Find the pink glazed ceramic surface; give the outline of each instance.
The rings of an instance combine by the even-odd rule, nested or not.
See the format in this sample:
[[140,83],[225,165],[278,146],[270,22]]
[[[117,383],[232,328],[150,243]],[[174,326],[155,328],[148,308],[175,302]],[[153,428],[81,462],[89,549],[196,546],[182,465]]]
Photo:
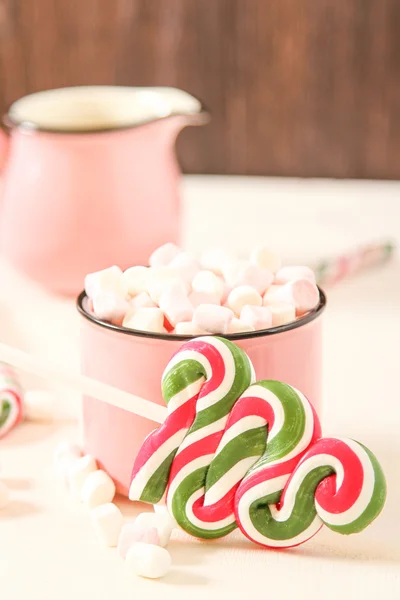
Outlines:
[[[86,273],[101,269],[106,265],[117,264],[124,268],[134,264],[145,264],[153,249],[168,241],[179,243],[180,228],[179,169],[174,150],[175,139],[184,126],[206,123],[207,116],[200,104],[198,114],[173,114],[153,118],[135,125],[116,126],[111,123],[107,130],[76,130],[65,128],[61,131],[42,129],[31,123],[13,123],[7,151],[5,134],[1,132],[0,155],[5,159],[0,220],[0,243],[2,251],[17,267],[54,292],[76,296]],[[163,92],[153,90],[145,92],[152,100]]]
[[[160,404],[164,405],[161,393],[161,376],[171,357],[189,337],[185,336],[163,336],[133,331],[99,322],[83,310],[82,303],[85,297],[83,292],[78,299],[78,309],[81,314],[81,361],[83,374]],[[322,291],[320,304],[313,312],[289,325],[250,334],[241,334],[226,336],[247,352],[253,363],[258,380],[275,379],[286,382],[303,392],[319,413],[321,408],[322,337],[322,322],[321,317],[326,301]],[[133,462],[144,439],[158,424],[92,398],[84,397],[83,402],[83,421],[86,452],[94,456],[102,468],[106,470],[114,480],[120,493],[127,495]]]

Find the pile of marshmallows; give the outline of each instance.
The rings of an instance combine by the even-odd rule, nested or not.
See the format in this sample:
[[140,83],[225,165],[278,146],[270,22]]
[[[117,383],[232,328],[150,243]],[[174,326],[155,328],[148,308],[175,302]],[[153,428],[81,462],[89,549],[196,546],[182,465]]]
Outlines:
[[167,574],[171,566],[171,556],[165,547],[168,543],[173,529],[177,525],[163,504],[154,507],[155,512],[140,513],[134,522],[124,522],[124,518],[119,508],[113,502],[116,491],[114,482],[105,471],[98,469],[95,459],[89,455],[82,455],[81,449],[75,444],[64,442],[57,448],[55,456],[55,465],[58,473],[69,490],[70,494],[74,500],[82,502],[89,510],[92,523],[98,538],[102,544],[108,547],[117,547],[120,555],[125,561],[127,568],[136,575],[153,579],[161,577]]
[[224,250],[210,250],[203,253],[199,260],[189,253],[183,251],[173,243],[167,243],[154,251],[150,257],[148,266],[134,266],[123,271],[116,266],[85,276],[85,289],[88,299],[87,310],[100,319],[129,329],[164,334],[191,335],[214,334],[232,334],[265,329],[289,323],[313,309],[319,303],[319,293],[313,271],[307,266],[281,266],[280,258],[266,247],[255,248],[251,253],[249,260],[237,260]]

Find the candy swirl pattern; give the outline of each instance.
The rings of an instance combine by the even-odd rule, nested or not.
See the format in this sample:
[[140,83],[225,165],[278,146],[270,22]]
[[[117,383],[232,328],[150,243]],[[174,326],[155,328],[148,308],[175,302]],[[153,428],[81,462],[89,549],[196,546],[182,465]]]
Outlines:
[[181,527],[191,535],[207,539],[222,537],[237,527],[252,541],[266,547],[288,547],[302,543],[314,535],[325,524],[333,530],[346,534],[361,531],[378,515],[384,504],[386,489],[383,473],[374,455],[356,441],[321,437],[320,423],[310,403],[299,391],[288,385],[277,381],[261,381],[254,384],[254,371],[246,354],[228,340],[206,336],[185,344],[171,360],[163,376],[162,389],[168,408],[168,416],[164,424],[146,439],[133,467],[130,499],[155,503],[165,496],[169,510]]
[[6,364],[0,363],[0,438],[3,437],[23,419],[23,392],[16,376],[13,370]]

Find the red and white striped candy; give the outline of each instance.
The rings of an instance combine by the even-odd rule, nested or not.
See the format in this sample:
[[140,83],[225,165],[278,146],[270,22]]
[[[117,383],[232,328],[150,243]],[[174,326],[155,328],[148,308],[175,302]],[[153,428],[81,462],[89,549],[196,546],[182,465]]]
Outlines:
[[23,392],[17,377],[13,369],[4,363],[0,363],[0,438],[3,437],[21,421],[24,415]]

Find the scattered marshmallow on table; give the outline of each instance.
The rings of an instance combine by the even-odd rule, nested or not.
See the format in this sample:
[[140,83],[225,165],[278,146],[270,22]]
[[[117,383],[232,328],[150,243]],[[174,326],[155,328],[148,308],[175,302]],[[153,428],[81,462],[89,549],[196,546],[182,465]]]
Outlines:
[[276,273],[281,267],[281,260],[279,256],[267,247],[257,247],[251,252],[250,257],[250,262],[258,266],[269,270],[273,273]]
[[251,326],[256,330],[266,329],[272,326],[272,314],[270,308],[267,306],[257,306],[245,305],[241,311],[240,316],[240,321]]
[[124,272],[121,276],[121,283],[125,293],[134,296],[147,290],[147,281],[149,273],[149,268],[142,266],[134,266],[124,271]]
[[122,296],[124,295],[123,289],[121,285],[121,281],[122,271],[119,267],[114,265],[114,266],[86,275],[85,280],[85,291],[88,297],[92,299],[97,295],[104,292],[110,292]]
[[252,287],[248,285],[243,285],[237,287],[233,289],[229,295],[227,300],[227,304],[232,311],[239,316],[242,310],[245,305],[262,306],[262,298],[260,294]]
[[193,324],[197,327],[209,333],[221,333],[226,334],[228,327],[234,316],[233,311],[226,307],[209,304],[204,304],[197,307],[194,312],[193,319]]
[[164,315],[161,309],[157,307],[144,307],[139,309],[127,312],[122,324],[126,328],[157,333],[165,333],[164,324]]
[[137,542],[142,542],[147,544],[160,545],[160,539],[156,527],[148,527],[146,528],[139,526],[135,523],[125,523],[122,527],[118,540],[118,552],[121,557],[125,558],[131,546]]
[[114,498],[116,490],[114,482],[106,472],[102,470],[98,470],[89,474],[84,483],[82,488],[81,499],[84,504],[89,508],[93,508],[102,504],[111,503]]
[[85,483],[89,475],[93,472],[97,470],[97,465],[95,460],[91,455],[86,455],[73,462],[68,473],[68,482],[71,494],[76,500],[81,500],[82,490]]
[[297,279],[307,279],[315,284],[316,280],[315,275],[311,268],[304,266],[286,266],[278,270],[275,276],[275,282],[279,284],[284,284],[290,281]]
[[55,411],[55,400],[54,393],[48,390],[27,390],[24,395],[24,410],[25,418],[30,421],[43,422],[51,421],[54,419]]
[[165,503],[159,502],[161,503],[155,504],[153,506],[154,512],[157,514],[167,515],[172,530],[173,529],[178,527],[177,523],[175,519],[170,513]]
[[159,544],[164,547],[168,544],[172,531],[174,527],[174,523],[169,514],[152,512],[145,512],[138,515],[134,523],[137,528],[142,530],[147,530],[154,527],[157,531],[159,538]]
[[129,570],[136,575],[152,579],[157,579],[164,576],[169,572],[172,563],[170,554],[166,549],[155,545],[138,542],[135,542],[129,550],[126,556],[126,565]]
[[160,296],[159,303],[160,308],[173,326],[180,322],[187,321],[191,321],[194,311],[193,307],[185,291],[179,282],[174,282],[167,286]]
[[168,266],[171,261],[179,254],[181,253],[181,249],[173,243],[169,242],[154,250],[149,259],[149,266],[154,267]]
[[108,547],[117,547],[120,534],[123,524],[123,515],[117,506],[112,503],[106,503],[91,509],[90,513],[92,522],[97,535],[100,541]]
[[295,320],[296,314],[294,305],[290,304],[281,303],[279,304],[271,304],[269,307],[271,313],[272,319],[272,326],[275,327],[281,326],[291,322]]
[[10,495],[8,487],[1,481],[0,482],[0,510],[6,508],[10,501]]
[[225,288],[224,281],[214,273],[210,271],[203,270],[198,272],[194,278],[192,282],[192,287],[194,292],[198,292],[218,297],[220,301],[224,294]]
[[54,459],[55,470],[57,478],[64,484],[69,484],[69,473],[72,467],[82,456],[81,450],[77,444],[66,442],[62,442],[57,448],[55,452]]

